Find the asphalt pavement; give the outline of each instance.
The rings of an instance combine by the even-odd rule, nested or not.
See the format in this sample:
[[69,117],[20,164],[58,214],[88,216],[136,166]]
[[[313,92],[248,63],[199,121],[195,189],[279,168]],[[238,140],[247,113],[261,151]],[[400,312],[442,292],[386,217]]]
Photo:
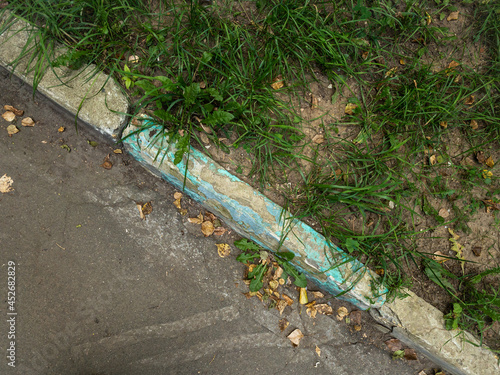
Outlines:
[[[80,122],[76,128],[73,117],[38,93],[33,97],[32,89],[2,69],[0,75],[0,106],[10,105],[25,111],[12,122],[0,118],[0,178],[5,174],[13,180],[12,191],[0,194],[0,294],[1,298],[0,349],[4,354],[0,364],[0,374],[123,374],[334,374],[338,375],[383,374],[434,374],[433,364],[420,355],[416,361],[394,360],[383,341],[391,338],[363,311],[360,331],[332,316],[318,315],[313,320],[297,300],[281,314],[275,309],[268,309],[256,298],[246,299],[248,288],[243,281],[245,267],[234,259],[239,252],[232,243],[237,237],[233,234],[204,237],[199,227],[186,219],[205,211],[184,195],[180,202],[189,213],[183,216],[174,204],[174,188],[146,171],[125,153],[114,153],[120,147]],[[218,255],[216,243],[229,243],[233,249],[230,256],[222,258]],[[295,348],[287,337],[297,327],[305,336]],[[142,220],[136,203],[151,202],[152,212]],[[325,300],[335,309],[344,305],[351,312],[355,307],[327,296]],[[23,127],[20,120],[27,115],[35,120],[34,127]],[[13,123],[20,131],[9,136],[6,128]],[[280,330],[279,321],[284,318],[291,324],[284,330]],[[297,291],[291,286],[286,293],[296,298]]]

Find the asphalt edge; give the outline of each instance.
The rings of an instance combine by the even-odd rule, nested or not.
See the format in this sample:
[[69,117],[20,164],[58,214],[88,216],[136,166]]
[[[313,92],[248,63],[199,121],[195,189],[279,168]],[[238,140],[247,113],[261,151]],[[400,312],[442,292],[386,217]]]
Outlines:
[[[129,136],[124,143],[129,153],[151,172],[180,188],[184,186],[186,166],[188,166],[185,191],[197,198],[205,208],[221,216],[225,222],[239,233],[272,250],[289,250],[297,255],[295,265],[319,286],[347,300],[362,309],[367,309],[378,322],[391,329],[394,336],[423,353],[449,373],[460,375],[491,375],[500,373],[498,357],[487,348],[478,346],[478,341],[465,331],[446,331],[442,313],[410,291],[407,298],[393,301],[385,301],[384,290],[380,288],[373,294],[373,273],[357,261],[351,262],[341,250],[326,241],[324,237],[302,222],[290,219],[283,210],[258,192],[219,166],[212,160],[195,150],[191,150],[178,165],[173,164],[174,145],[166,145],[165,139],[151,137],[143,131],[132,134],[131,128],[126,128],[124,134]],[[77,72],[61,68],[49,70],[38,86],[39,90],[56,103],[115,141],[127,123],[128,102],[117,84],[102,73],[94,75],[92,66]],[[12,64],[23,50],[29,34],[24,28],[22,21],[17,20],[10,28],[0,35],[0,64],[31,86],[34,74],[26,71],[28,57],[21,59],[14,70]],[[348,262],[341,267],[330,269],[330,257]],[[62,84],[58,77],[71,78],[71,84]],[[229,191],[237,196],[226,195]],[[252,218],[251,225],[248,224],[248,218]],[[160,159],[157,151],[163,152]],[[151,153],[154,148],[157,153]]]

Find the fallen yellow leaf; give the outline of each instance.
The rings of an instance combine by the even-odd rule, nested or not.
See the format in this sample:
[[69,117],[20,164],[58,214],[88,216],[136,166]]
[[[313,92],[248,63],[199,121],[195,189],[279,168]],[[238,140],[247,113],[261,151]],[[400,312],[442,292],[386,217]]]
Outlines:
[[358,106],[357,105],[352,103],[348,103],[345,108],[345,113],[349,115],[353,115],[353,114],[355,110]]
[[492,157],[490,156],[485,160],[485,164],[489,167],[492,168],[495,164],[495,163]]
[[337,309],[337,317],[336,317],[339,321],[343,320],[345,316],[349,315],[348,309],[347,308],[342,306]]
[[223,243],[221,244],[216,244],[217,248],[218,254],[220,257],[224,258],[230,255],[231,248],[229,244]]
[[300,288],[299,299],[299,303],[303,305],[308,303],[307,290],[306,288]]
[[65,127],[62,126],[58,128],[58,132],[61,133],[65,131]]

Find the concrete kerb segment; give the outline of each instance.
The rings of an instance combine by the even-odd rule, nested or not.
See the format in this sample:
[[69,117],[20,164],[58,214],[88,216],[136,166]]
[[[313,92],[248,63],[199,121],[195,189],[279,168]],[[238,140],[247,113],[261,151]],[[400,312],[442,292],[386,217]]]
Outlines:
[[375,285],[376,275],[361,263],[354,260],[334,245],[327,242],[323,236],[301,221],[292,218],[290,214],[249,185],[232,175],[212,160],[197,150],[191,149],[179,164],[174,164],[175,147],[164,138],[160,127],[154,127],[135,133],[129,126],[123,135],[126,150],[148,169],[180,189],[184,189],[194,199],[203,205],[206,209],[220,217],[223,221],[241,235],[254,241],[265,248],[275,251],[292,251],[295,255],[292,263],[310,279],[333,295],[337,295],[364,310],[382,306],[385,300],[386,289]]
[[[108,76],[100,72],[96,73],[95,64],[78,70],[73,70],[63,67],[53,67],[43,62],[45,73],[38,85],[37,90],[67,110],[74,114],[78,113],[78,117],[101,132],[114,138],[118,138],[121,129],[126,123],[129,105],[119,86]],[[28,84],[33,84],[35,73],[33,67],[36,63],[30,60],[30,50],[34,48],[36,43],[35,38],[30,38],[33,27],[24,21],[11,17],[11,13],[6,13],[0,20],[0,29],[10,24],[9,28],[0,34],[0,64],[9,70]],[[67,50],[60,47],[57,51],[57,55],[63,55]],[[19,59],[22,54],[26,55]]]
[[[157,127],[134,133],[136,129],[129,127],[124,132],[126,150],[150,171],[182,190],[187,165],[185,192],[198,201],[208,210],[215,213],[237,232],[269,249],[292,251],[296,256],[293,264],[311,280],[334,295],[339,295],[361,309],[369,309],[373,317],[383,325],[391,329],[394,336],[426,355],[449,373],[460,375],[491,375],[500,373],[498,358],[486,347],[479,347],[478,341],[465,331],[446,331],[442,313],[408,290],[409,297],[391,302],[385,300],[385,290],[372,282],[377,276],[359,262],[351,260],[347,255],[307,225],[294,219],[280,207],[225,170],[203,154],[192,149],[177,166],[173,163],[175,150],[161,135]],[[128,102],[117,84],[101,72],[87,80],[93,73],[93,66],[77,72],[62,68],[47,71],[38,88],[45,95],[99,131],[116,139],[126,121]],[[0,65],[12,70],[12,66],[28,41],[29,34],[22,21],[18,21],[0,35]],[[28,65],[26,57],[18,62],[14,73],[29,84],[33,79],[33,72],[25,72]],[[69,84],[61,84],[60,76],[71,80]],[[344,263],[332,269],[332,264]],[[5,16],[0,22],[5,22]]]

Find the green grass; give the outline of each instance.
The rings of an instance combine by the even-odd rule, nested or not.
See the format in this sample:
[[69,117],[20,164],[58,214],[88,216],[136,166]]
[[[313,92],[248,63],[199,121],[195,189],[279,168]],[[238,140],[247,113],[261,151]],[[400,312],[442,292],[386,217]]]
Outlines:
[[[284,204],[297,218],[307,221],[352,256],[362,260],[381,275],[380,280],[395,297],[413,282],[407,271],[420,269],[420,276],[437,283],[450,295],[450,326],[475,327],[481,335],[498,316],[498,290],[489,288],[483,280],[498,280],[498,264],[491,265],[491,271],[476,270],[474,263],[466,263],[464,274],[450,266],[456,259],[441,264],[432,260],[433,255],[419,245],[424,233],[430,236],[445,225],[470,235],[470,222],[485,206],[484,199],[497,200],[499,189],[497,167],[476,163],[478,151],[499,159],[500,128],[500,1],[407,0],[403,1],[302,1],[296,0],[216,1],[214,6],[200,7],[196,1],[86,0],[47,2],[39,0],[14,0],[7,7],[15,16],[39,27],[31,32],[36,46],[22,52],[31,57],[31,67],[35,72],[34,89],[46,70],[65,65],[75,69],[93,63],[123,84],[134,105],[134,114],[147,113],[163,128],[161,135],[179,143],[178,161],[191,144],[203,148],[202,135],[227,154],[244,153],[251,161],[251,167],[242,171],[262,188],[283,195]],[[305,130],[307,125],[299,108],[314,82],[324,77],[333,85],[333,103],[349,92],[349,102],[358,105],[352,115],[337,114],[335,121],[319,114],[326,142],[316,145]],[[465,26],[456,36],[446,18],[450,12],[467,9],[459,14]],[[450,218],[442,218],[436,205],[450,207]],[[56,54],[56,42],[69,48],[65,55]],[[278,91],[270,86],[277,79],[285,84]],[[339,129],[349,129],[342,138],[337,135]],[[418,226],[424,220],[428,227]]]

